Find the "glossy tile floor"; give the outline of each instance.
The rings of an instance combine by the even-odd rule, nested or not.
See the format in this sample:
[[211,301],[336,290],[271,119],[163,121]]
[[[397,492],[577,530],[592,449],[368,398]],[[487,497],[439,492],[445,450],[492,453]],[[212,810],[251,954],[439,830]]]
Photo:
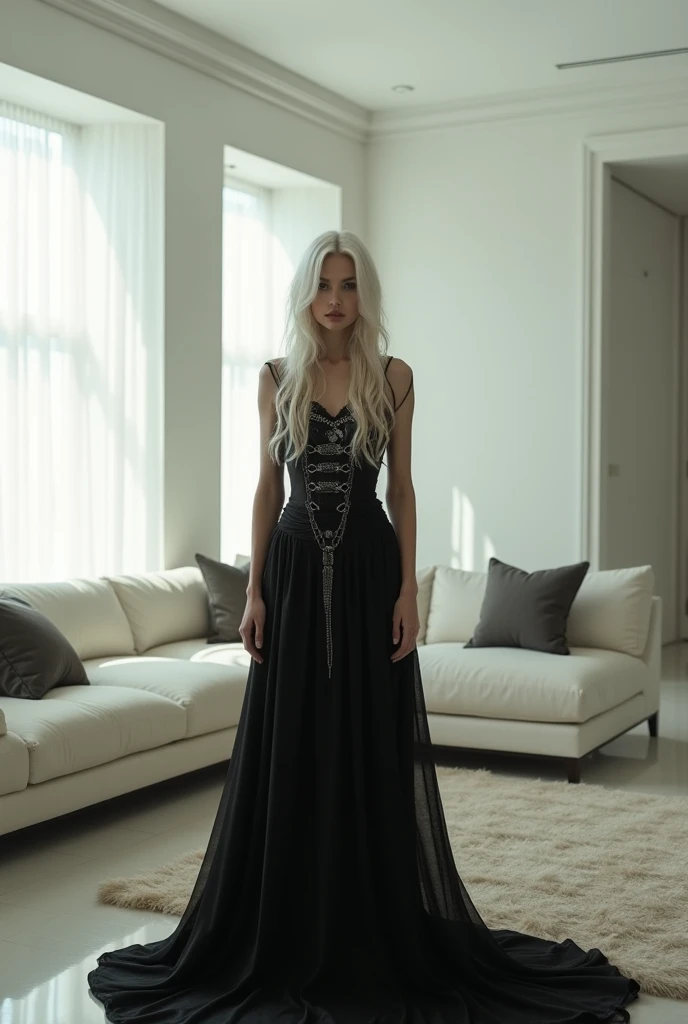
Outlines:
[[[86,977],[100,951],[161,938],[172,932],[177,918],[99,905],[94,897],[98,883],[110,877],[127,876],[203,845],[207,841],[227,769],[221,766],[70,815],[0,839],[0,1024],[93,1024],[106,1021],[101,1005],[88,993]],[[651,739],[644,724],[585,759],[583,781],[629,790],[682,796],[688,794],[688,644],[665,651],[658,739]],[[679,1024],[688,1020],[688,1004],[642,996],[631,1008],[632,1024]],[[561,778],[560,771],[546,761],[485,757],[481,762],[493,771],[522,777]]]

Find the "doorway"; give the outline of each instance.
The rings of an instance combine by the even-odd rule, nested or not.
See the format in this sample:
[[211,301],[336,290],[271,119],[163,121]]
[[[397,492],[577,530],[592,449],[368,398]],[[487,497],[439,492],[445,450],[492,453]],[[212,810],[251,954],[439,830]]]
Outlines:
[[656,593],[663,599],[663,639],[666,644],[688,637],[688,424],[686,419],[688,366],[686,224],[688,213],[688,129],[617,136],[592,140],[586,145],[586,295],[584,407],[584,449],[582,547],[594,568],[606,569],[651,563],[655,571]]

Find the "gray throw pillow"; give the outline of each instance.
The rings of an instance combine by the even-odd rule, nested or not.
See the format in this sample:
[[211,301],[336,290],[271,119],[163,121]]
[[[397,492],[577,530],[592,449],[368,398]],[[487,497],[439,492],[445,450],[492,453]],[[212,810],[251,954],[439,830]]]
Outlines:
[[89,681],[82,663],[73,647],[60,631],[45,615],[34,609],[25,601],[3,591],[0,595],[0,695],[19,698],[40,699],[52,688],[67,685],[88,685]]
[[203,576],[208,594],[209,606],[210,630],[207,643],[225,643],[241,641],[239,629],[247,601],[246,589],[248,582],[250,562],[240,567],[231,566],[197,553],[196,559]]
[[560,568],[529,573],[492,558],[490,562],[485,597],[482,605],[479,623],[467,647],[520,647],[542,652],[563,655],[571,654],[566,636],[567,622],[571,607],[589,567],[588,561]]

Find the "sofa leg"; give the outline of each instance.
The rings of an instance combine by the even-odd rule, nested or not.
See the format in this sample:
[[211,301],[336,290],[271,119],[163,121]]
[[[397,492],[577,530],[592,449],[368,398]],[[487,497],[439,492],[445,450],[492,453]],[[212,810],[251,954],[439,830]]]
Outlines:
[[651,737],[657,737],[658,733],[658,712],[654,712],[648,719],[649,732]]
[[572,759],[566,759],[567,774],[568,782],[571,783],[580,783],[580,773],[581,759]]

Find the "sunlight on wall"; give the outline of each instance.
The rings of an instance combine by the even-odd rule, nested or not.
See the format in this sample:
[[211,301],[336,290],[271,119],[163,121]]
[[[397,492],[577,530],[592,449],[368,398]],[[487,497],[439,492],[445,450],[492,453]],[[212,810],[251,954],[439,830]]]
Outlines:
[[459,568],[471,571],[474,566],[475,512],[472,503],[455,485],[452,489],[452,514],[451,543],[452,551],[451,564],[453,568]]
[[491,558],[496,557],[496,550],[494,545],[490,538],[485,535],[483,538],[483,555],[484,567],[487,568]]
[[482,541],[482,550],[480,557],[481,564],[476,564],[477,552],[478,545],[476,535],[476,515],[474,507],[467,495],[460,491],[457,486],[453,486],[452,491],[451,546],[452,553],[450,563],[451,567],[471,571],[483,571],[487,568],[490,558],[496,555],[495,547],[491,539],[487,534],[483,534]]

